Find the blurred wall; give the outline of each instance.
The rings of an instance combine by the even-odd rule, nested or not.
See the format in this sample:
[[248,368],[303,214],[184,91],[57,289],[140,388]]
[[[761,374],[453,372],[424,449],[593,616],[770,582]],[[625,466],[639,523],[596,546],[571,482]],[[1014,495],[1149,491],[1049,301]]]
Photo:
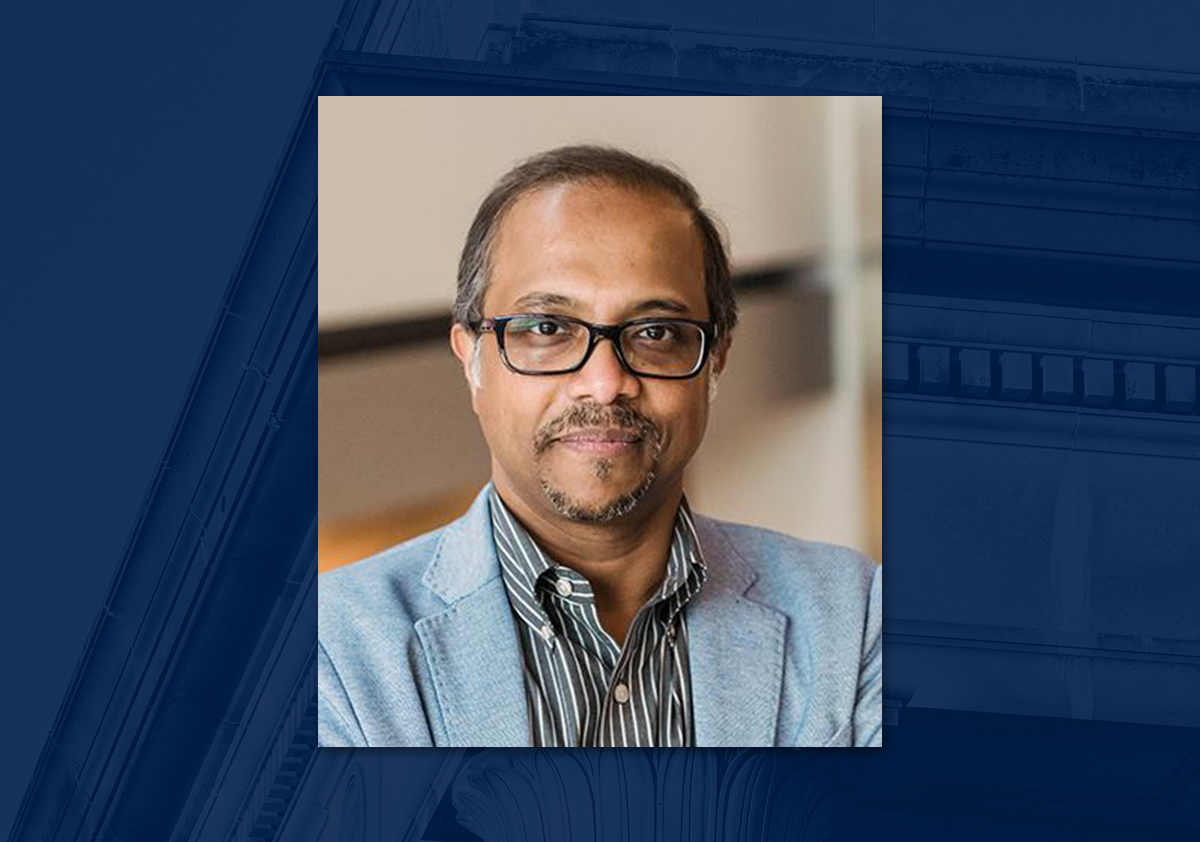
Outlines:
[[[742,316],[706,440],[689,473],[688,494],[700,512],[878,552],[878,370],[879,314],[880,100],[876,98],[600,98],[322,98],[320,105],[320,324],[323,330],[445,312],[452,301],[458,253],[475,208],[497,177],[515,162],[543,149],[570,142],[610,142],[678,165],[729,229],[735,272],[765,265],[806,267],[787,284],[741,296]],[[488,455],[472,414],[462,374],[444,341],[339,360],[320,365],[320,508],[326,564],[346,561],[453,517],[488,477]]]
[[319,103],[320,284],[319,315],[321,327],[443,310],[453,301],[455,272],[465,233],[479,204],[497,178],[517,162],[537,152],[567,143],[596,142],[615,144],[650,157],[667,159],[680,167],[732,232],[733,261],[743,266],[810,256],[823,243],[821,128],[827,105],[821,98],[719,97],[394,97],[321,97]]
[[[819,227],[815,234],[820,296],[803,295],[803,286],[785,293],[742,300],[746,320],[739,328],[703,450],[693,464],[688,491],[698,509],[808,538],[850,545],[880,558],[881,548],[880,352],[881,320],[881,111],[878,98],[823,98],[819,120],[809,126],[819,152],[807,163],[815,168]],[[828,366],[828,383],[812,382],[812,378]]]

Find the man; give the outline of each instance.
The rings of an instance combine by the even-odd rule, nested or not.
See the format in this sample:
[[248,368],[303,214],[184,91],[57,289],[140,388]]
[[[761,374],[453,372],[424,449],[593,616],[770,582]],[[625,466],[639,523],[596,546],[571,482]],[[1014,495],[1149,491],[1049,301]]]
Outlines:
[[691,185],[676,173],[618,149],[564,147],[536,156],[506,175],[483,202],[468,234],[459,270],[451,346],[463,365],[474,408],[492,455],[491,480],[465,516],[446,527],[319,579],[319,739],[323,746],[848,746],[881,744],[880,588],[878,567],[853,551],[705,518],[691,512],[683,494],[684,469],[701,443],[717,381],[729,355],[736,314],[725,247]]

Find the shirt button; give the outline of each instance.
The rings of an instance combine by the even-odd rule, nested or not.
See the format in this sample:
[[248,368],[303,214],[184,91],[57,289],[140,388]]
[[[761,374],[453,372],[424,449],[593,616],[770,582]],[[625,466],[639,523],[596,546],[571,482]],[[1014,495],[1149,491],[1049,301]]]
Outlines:
[[630,697],[630,693],[627,685],[623,682],[618,682],[613,689],[614,700],[620,704],[624,704],[628,702]]
[[538,629],[540,634],[545,641],[550,641],[554,636],[553,628],[547,624]]
[[555,586],[557,591],[561,596],[566,597],[570,596],[573,592],[573,585],[568,579],[558,579]]

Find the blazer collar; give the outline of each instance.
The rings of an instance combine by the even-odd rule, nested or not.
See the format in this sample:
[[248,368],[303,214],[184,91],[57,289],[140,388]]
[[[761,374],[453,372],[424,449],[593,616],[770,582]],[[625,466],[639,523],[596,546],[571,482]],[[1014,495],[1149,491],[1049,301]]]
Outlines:
[[[494,546],[488,501],[489,484],[481,491],[465,516],[444,528],[437,550],[421,581],[446,604],[445,610],[416,621],[416,630],[425,649],[450,745],[462,747],[532,745],[520,646]],[[784,615],[746,597],[757,577],[752,568],[738,553],[717,522],[697,515],[693,516],[709,578],[686,607],[696,746],[710,747],[774,746],[781,698],[787,621]]]
[[696,528],[709,571],[709,580],[688,606],[687,618],[689,658],[692,686],[695,745],[705,747],[768,747],[775,746],[785,659],[787,618],[783,614],[746,597],[757,577],[751,566],[739,554],[716,521],[696,515]]
[[531,739],[520,646],[494,546],[487,495],[490,485],[483,489],[465,515],[444,528],[435,555],[422,576],[422,582],[447,605],[443,610],[416,621],[415,628],[426,655],[450,747],[502,746],[530,747]]
[[488,483],[479,493],[468,510],[463,516],[443,528],[435,555],[422,575],[421,582],[447,604],[456,602],[500,575],[500,569],[493,542],[488,497],[492,484]]

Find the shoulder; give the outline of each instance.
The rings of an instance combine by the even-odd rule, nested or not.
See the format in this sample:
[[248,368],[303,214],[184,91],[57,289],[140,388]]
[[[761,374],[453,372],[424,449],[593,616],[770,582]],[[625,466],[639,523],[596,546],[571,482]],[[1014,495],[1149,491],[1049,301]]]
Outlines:
[[386,633],[409,628],[415,620],[432,610],[435,598],[422,586],[421,579],[438,548],[445,527],[416,537],[364,560],[324,573],[318,577],[319,636],[325,645],[349,634],[370,633]]
[[754,583],[751,593],[757,600],[782,607],[794,606],[798,601],[828,611],[862,616],[872,599],[872,592],[879,589],[880,566],[865,554],[844,546],[802,539],[769,529],[696,516],[697,528],[707,557],[710,544],[726,545],[753,575]]
[[439,598],[421,581],[444,537],[444,529],[423,535],[364,560],[318,576],[318,672],[320,744],[334,746],[387,745],[428,745],[433,738],[422,701],[420,661],[416,622],[442,609]]

